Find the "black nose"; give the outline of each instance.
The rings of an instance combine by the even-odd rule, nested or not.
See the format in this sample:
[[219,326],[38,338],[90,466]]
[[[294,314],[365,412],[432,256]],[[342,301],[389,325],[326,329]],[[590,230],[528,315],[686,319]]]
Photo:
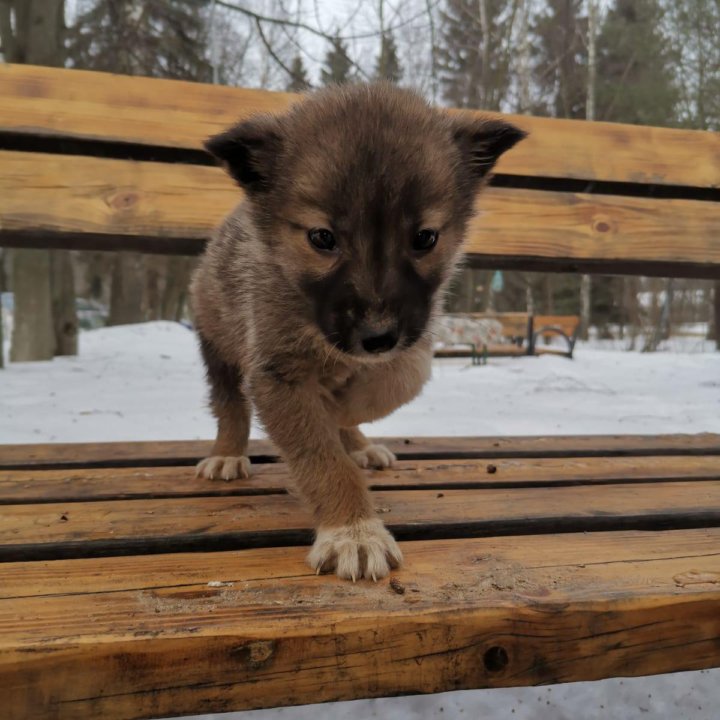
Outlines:
[[384,329],[382,330],[369,330],[362,335],[361,340],[361,345],[366,352],[377,354],[389,351],[397,344],[398,338],[397,331]]

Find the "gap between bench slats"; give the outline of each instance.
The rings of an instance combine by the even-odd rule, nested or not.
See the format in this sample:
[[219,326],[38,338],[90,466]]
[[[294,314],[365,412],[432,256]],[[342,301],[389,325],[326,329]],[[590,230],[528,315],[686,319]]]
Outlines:
[[[0,561],[63,558],[280,546],[309,543],[312,539],[312,521],[297,499],[286,494],[237,497],[204,497],[151,500],[129,500],[13,505],[4,506],[0,537]],[[617,485],[465,490],[404,490],[372,492],[373,502],[379,514],[400,540],[611,530],[661,530],[720,526],[720,481],[696,482],[658,482],[651,485]]]
[[[720,455],[720,434],[696,434],[644,435],[479,437],[446,437],[374,438],[373,442],[385,443],[400,459],[466,459],[592,457],[630,456],[629,457],[657,456]],[[193,465],[211,453],[213,442],[204,440],[177,441],[21,444],[0,445],[0,469],[34,469],[119,467],[165,465]],[[267,440],[250,440],[249,455],[256,462],[277,461],[277,450]]]
[[[661,480],[678,481],[720,480],[720,456],[692,456],[688,457],[610,457],[604,458],[524,459],[412,461],[398,461],[392,469],[367,471],[368,485],[375,490],[516,488],[524,487],[654,483]],[[184,497],[245,496],[285,493],[294,484],[284,463],[255,464],[251,478],[227,482],[220,480],[211,481],[196,477],[192,467],[156,467],[41,470],[0,470],[0,505],[29,503],[76,502],[91,500],[140,499]]]

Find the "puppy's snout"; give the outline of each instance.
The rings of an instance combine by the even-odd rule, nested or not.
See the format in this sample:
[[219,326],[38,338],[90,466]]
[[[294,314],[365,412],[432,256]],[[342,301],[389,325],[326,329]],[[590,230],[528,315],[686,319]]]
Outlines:
[[394,348],[398,341],[398,333],[397,328],[392,326],[381,327],[363,326],[360,331],[360,342],[364,350],[369,353],[376,354],[387,352]]

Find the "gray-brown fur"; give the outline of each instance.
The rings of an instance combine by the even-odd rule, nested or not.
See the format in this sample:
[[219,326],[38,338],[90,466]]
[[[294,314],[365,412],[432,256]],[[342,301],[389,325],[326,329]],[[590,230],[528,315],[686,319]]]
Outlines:
[[[255,117],[210,140],[208,146],[247,193],[210,242],[192,283],[193,306],[212,389],[212,407],[218,419],[218,439],[212,456],[198,467],[205,477],[245,475],[250,398],[267,431],[287,460],[300,493],[315,515],[318,535],[308,560],[315,569],[334,570],[343,578],[382,577],[402,560],[399,549],[374,512],[361,467],[390,465],[394,459],[387,449],[370,444],[356,426],[381,418],[416,396],[430,375],[433,318],[440,311],[444,292],[460,258],[462,239],[477,193],[497,157],[521,139],[522,133],[503,121],[466,116],[453,117],[432,108],[414,93],[383,84],[329,89],[308,97],[282,116]],[[315,227],[332,230],[336,247],[322,251],[310,243],[307,232]],[[440,231],[436,246],[423,253],[412,248],[419,231],[428,228]]]

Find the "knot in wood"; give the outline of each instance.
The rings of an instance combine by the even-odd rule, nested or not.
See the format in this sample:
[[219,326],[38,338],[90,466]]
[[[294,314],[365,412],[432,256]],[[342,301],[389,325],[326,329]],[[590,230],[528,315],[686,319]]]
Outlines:
[[125,210],[130,208],[137,204],[139,196],[136,192],[126,191],[121,191],[109,197],[108,205],[115,210]]
[[256,670],[260,669],[269,663],[274,655],[276,647],[276,642],[271,640],[257,641],[248,643],[231,649],[230,655],[238,658],[251,669]]
[[594,231],[598,233],[608,233],[613,229],[611,221],[607,216],[603,215],[593,218],[592,226]]

